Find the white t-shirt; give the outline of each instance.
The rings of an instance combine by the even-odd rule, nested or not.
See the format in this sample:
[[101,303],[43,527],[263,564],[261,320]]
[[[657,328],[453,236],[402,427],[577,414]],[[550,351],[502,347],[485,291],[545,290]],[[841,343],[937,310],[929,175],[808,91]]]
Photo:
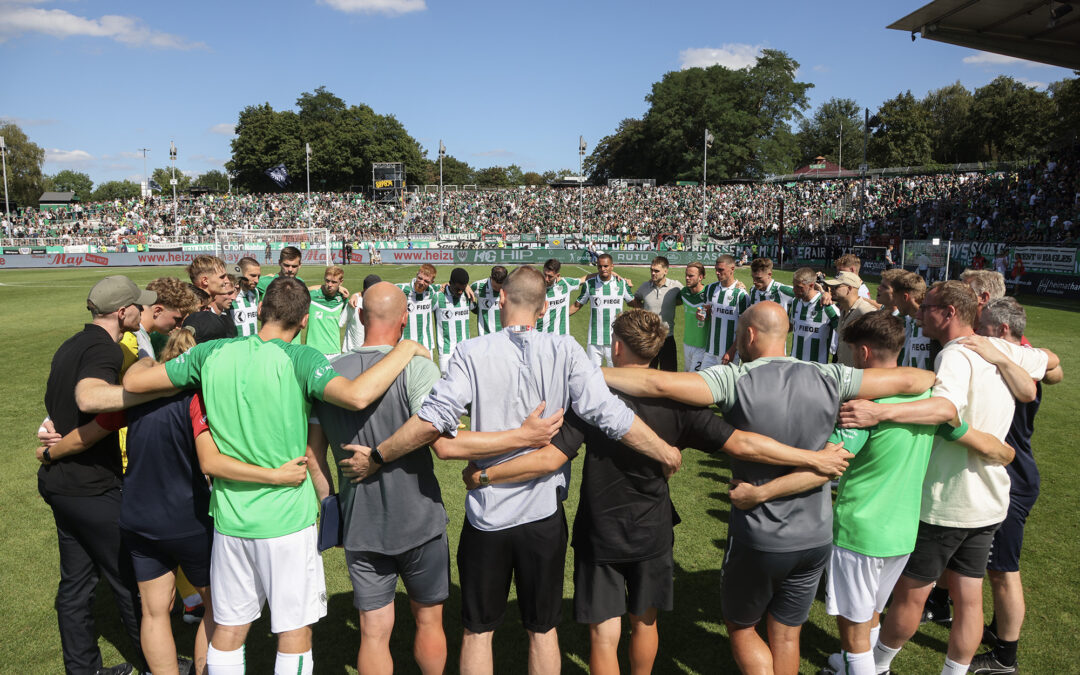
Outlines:
[[[985,527],[1003,521],[1009,506],[1010,478],[1004,466],[991,464],[958,444],[936,436],[923,487],[920,521],[939,526],[965,528]],[[1016,402],[996,367],[953,339],[944,346],[935,363],[937,379],[932,395],[944,397],[954,404],[961,419],[971,427],[990,434],[1003,442],[1013,418]],[[1046,375],[1047,355],[1040,350],[1022,347],[998,338],[989,338],[993,344],[1037,380]]]
[[359,313],[362,306],[362,296],[356,293],[353,297],[358,296],[358,306],[354,308],[350,304],[346,303],[343,319],[345,322],[346,331],[343,339],[342,348],[343,353],[355,352],[359,351],[365,340],[365,329],[360,319]]

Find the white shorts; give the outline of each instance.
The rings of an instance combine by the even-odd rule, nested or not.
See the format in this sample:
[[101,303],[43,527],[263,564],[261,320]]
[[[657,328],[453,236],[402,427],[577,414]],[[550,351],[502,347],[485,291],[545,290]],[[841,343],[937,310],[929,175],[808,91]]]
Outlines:
[[721,357],[712,354],[705,349],[700,370],[704,370],[715,365],[719,365],[721,362]]
[[704,369],[704,365],[707,352],[705,348],[692,346],[684,343],[684,370],[688,372],[699,372]]
[[889,597],[906,564],[910,554],[888,557],[876,557],[868,556],[834,545],[826,569],[826,610],[829,615],[839,615],[852,622],[861,623],[870,621],[875,611],[880,613],[884,608]]
[[598,366],[604,366],[613,367],[610,345],[600,345],[588,344],[586,348],[587,355],[590,362]]
[[322,557],[317,553],[317,528],[313,525],[297,532],[279,537],[263,539],[250,539],[225,535],[215,531],[211,559],[211,590],[214,603],[214,620],[219,624],[236,626],[249,624],[260,617],[263,605],[268,599],[271,616],[271,632],[282,633],[314,624],[328,612]]
[[438,364],[441,374],[445,376],[454,351],[452,348],[445,356],[440,350],[438,360]]

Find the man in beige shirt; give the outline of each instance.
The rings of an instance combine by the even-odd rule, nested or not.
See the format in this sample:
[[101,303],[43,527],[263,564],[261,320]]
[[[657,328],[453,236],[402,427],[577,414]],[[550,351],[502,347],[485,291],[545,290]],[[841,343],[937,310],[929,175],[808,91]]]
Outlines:
[[825,281],[835,303],[841,311],[841,315],[837,330],[840,337],[836,351],[835,362],[854,367],[854,360],[851,345],[845,342],[843,338],[843,331],[846,326],[862,315],[879,309],[875,304],[860,296],[859,290],[862,285],[862,280],[857,274],[847,271],[839,271],[834,279]]

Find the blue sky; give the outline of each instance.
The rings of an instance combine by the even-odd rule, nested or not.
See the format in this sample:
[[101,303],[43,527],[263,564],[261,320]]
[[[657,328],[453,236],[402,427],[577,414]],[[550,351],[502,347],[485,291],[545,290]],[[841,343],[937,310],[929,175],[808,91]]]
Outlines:
[[143,163],[138,148],[150,148],[148,167],[167,166],[170,139],[179,147],[178,167],[192,174],[218,168],[230,157],[231,130],[244,106],[268,102],[276,109],[292,108],[299,94],[323,85],[348,103],[366,103],[380,113],[393,113],[433,157],[441,137],[450,154],[477,167],[515,163],[529,171],[577,167],[577,136],[584,135],[590,150],[624,118],[641,116],[650,86],[667,71],[719,63],[733,68],[749,65],[760,48],[782,49],[800,63],[799,79],[813,83],[809,113],[828,97],[848,97],[871,109],[908,88],[917,96],[958,80],[972,89],[1004,73],[1039,87],[1072,75],[1069,71],[910,37],[884,27],[922,5],[926,0],[882,2],[828,1],[730,2],[686,0],[680,3],[432,0],[290,0],[163,3],[74,0],[0,0],[0,118],[16,122],[47,153],[46,174],[67,168],[87,172],[96,183],[114,179],[141,180]]

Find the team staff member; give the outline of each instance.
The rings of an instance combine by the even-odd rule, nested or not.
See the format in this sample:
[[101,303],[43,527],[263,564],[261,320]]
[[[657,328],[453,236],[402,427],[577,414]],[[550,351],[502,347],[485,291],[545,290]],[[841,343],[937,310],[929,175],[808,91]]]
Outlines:
[[[139,612],[136,606],[136,587],[130,559],[122,546],[118,522],[121,499],[121,458],[118,437],[114,432],[79,454],[53,460],[49,449],[42,452],[43,463],[38,472],[38,491],[52,510],[57,530],[60,565],[60,580],[55,603],[66,672],[79,675],[100,673],[124,675],[133,671],[130,663],[103,669],[93,615],[94,595],[99,576],[103,574],[109,584],[124,628],[141,658]],[[125,276],[108,276],[94,285],[87,297],[87,308],[91,313],[91,322],[61,345],[53,357],[45,394],[45,406],[58,434],[65,435],[91,421],[94,414],[119,409],[147,399],[124,394],[117,385],[124,356],[117,342],[123,333],[137,330],[141,316],[139,306],[152,306],[157,299],[154,292],[141,290]]]
[[[986,457],[939,436],[935,441],[923,488],[919,531],[915,548],[894,591],[893,602],[874,650],[878,672],[887,671],[900,648],[914,635],[933,582],[944,573],[955,610],[943,672],[947,675],[966,673],[982,634],[982,582],[994,533],[1008,512],[1010,480],[1003,464],[1012,458]],[[845,404],[839,419],[845,427],[866,427],[889,421],[939,424],[958,418],[969,426],[1004,440],[1016,402],[998,369],[964,346],[963,339],[972,335],[978,302],[974,292],[961,281],[937,282],[923,301],[918,316],[926,335],[944,345],[937,359],[937,379],[931,399],[906,403],[882,404],[862,401]],[[1022,348],[996,339],[993,344],[1029,373],[1030,400],[1035,394],[1033,379],[1041,379],[1048,368],[1057,366],[1057,357],[1043,351]]]
[[684,371],[699,372],[704,366],[708,341],[708,328],[704,318],[705,288],[704,284],[705,268],[701,262],[691,262],[685,269],[686,284],[680,291],[680,297],[684,310]]
[[[558,469],[586,443],[580,502],[574,524],[575,574],[574,600],[576,621],[590,625],[591,645],[590,672],[598,674],[619,672],[617,648],[621,632],[621,615],[628,612],[631,625],[630,659],[632,672],[651,673],[658,645],[657,611],[673,609],[673,528],[678,522],[662,465],[611,439],[572,414],[550,446],[482,470],[474,462],[462,473],[468,488],[479,489],[482,475],[489,484],[514,483],[543,476]],[[788,448],[765,436],[736,430],[706,408],[695,408],[665,400],[621,396],[625,403],[664,439],[679,447],[692,447],[711,452],[721,449],[744,459],[812,467],[829,477],[842,472],[850,455],[846,451],[816,452]],[[648,368],[663,343],[667,331],[657,314],[633,309],[621,314],[614,324],[613,359],[617,367]]]
[[676,371],[678,358],[674,334],[674,317],[676,305],[680,304],[683,285],[676,280],[666,278],[670,263],[663,255],[653,258],[650,267],[650,280],[642,284],[637,290],[629,306],[635,308],[643,308],[660,316],[663,323],[667,330],[667,336],[662,347],[655,357],[652,366],[667,371]]
[[[362,346],[365,340],[365,331],[362,321],[362,293],[354,293],[350,299],[349,304],[345,311],[347,316],[342,346],[342,352],[351,352],[358,351]],[[369,274],[364,279],[362,291],[365,292],[372,286],[382,280],[377,274]]]
[[[865,314],[876,311],[877,306],[859,295],[858,288],[863,285],[861,279],[854,273],[843,271],[837,273],[836,279],[825,281],[825,286],[831,290],[831,294],[836,305],[842,311],[837,327],[837,332],[842,338],[845,327]],[[850,343],[845,340],[841,339],[836,351],[835,362],[854,367],[854,356]]]
[[[573,338],[533,330],[545,310],[545,286],[542,274],[529,266],[511,272],[500,293],[504,330],[461,343],[448,369],[416,416],[371,452],[372,464],[388,463],[444,434],[455,435],[461,417],[470,406],[473,431],[500,431],[519,425],[543,402],[549,412],[572,407],[581,418],[638,451],[662,461],[668,472],[680,466],[680,452],[661,440],[603,385],[598,372]],[[556,628],[560,622],[566,530],[562,504],[569,482],[569,466],[553,474],[520,484],[496,486],[468,495],[457,561],[462,585],[464,633],[460,669],[464,674],[492,673],[492,633],[503,621],[511,578],[515,582],[524,625],[529,635],[529,672],[558,673],[561,661]],[[485,468],[532,449],[519,446],[516,450],[477,462]]]
[[[631,369],[605,369],[604,374],[610,387],[634,396],[665,397],[700,407],[717,403],[726,420],[740,430],[766,434],[790,447],[822,448],[833,429],[839,402],[859,396],[873,397],[925,391],[933,382],[933,373],[911,369],[857,370],[843,365],[806,362],[784,356],[788,325],[787,316],[780,304],[765,301],[750,308],[741,316],[736,346],[743,363],[714,366],[699,373],[656,373]],[[748,511],[732,510],[721,589],[722,610],[737,665],[744,672],[798,673],[799,663],[799,633],[808,616],[817,585],[832,548],[831,493],[824,485],[787,499],[764,503]],[[732,457],[732,479],[762,485],[792,470]],[[763,619],[767,621],[769,641],[766,645],[755,628]]]
[[[353,380],[338,376],[324,356],[311,347],[290,342],[306,323],[311,292],[297,279],[279,278],[268,286],[259,311],[263,326],[255,337],[208,342],[165,364],[138,363],[125,374],[125,388],[137,392],[160,392],[202,386],[211,434],[222,453],[253,465],[274,468],[305,453],[310,404],[315,398],[353,409],[363,409],[381,396],[415,353],[427,353],[414,342],[405,341],[377,364]],[[275,671],[306,674],[312,673],[311,626],[326,613],[325,586],[322,565],[316,549],[315,521],[318,505],[310,479],[294,489],[217,480],[212,493],[211,508],[215,528],[211,580],[216,626],[206,660],[212,673],[242,673],[247,632],[267,600],[271,609],[271,631],[279,636]]]

